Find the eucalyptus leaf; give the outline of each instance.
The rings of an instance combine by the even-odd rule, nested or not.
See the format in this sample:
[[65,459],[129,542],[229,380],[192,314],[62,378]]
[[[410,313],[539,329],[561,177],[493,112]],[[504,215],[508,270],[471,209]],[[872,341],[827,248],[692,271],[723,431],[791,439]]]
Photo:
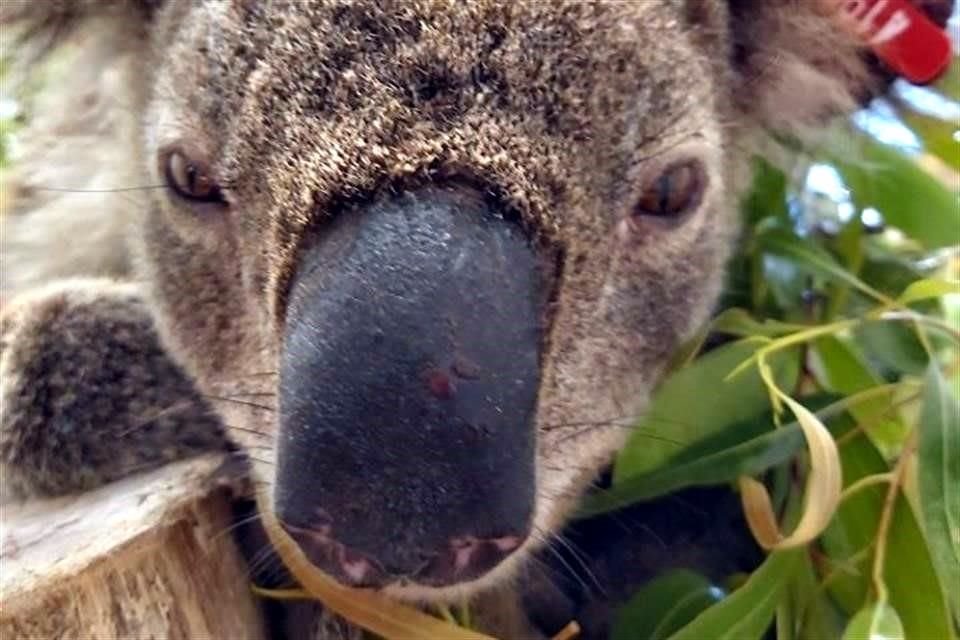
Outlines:
[[690,622],[700,613],[724,597],[723,591],[709,582],[705,577],[688,570],[679,569],[669,572],[651,581],[633,595],[627,603],[618,611],[611,635],[611,640],[664,640]]
[[893,380],[903,374],[919,376],[925,374],[930,358],[909,324],[877,321],[863,323],[854,333],[855,339],[871,362],[880,369],[881,375],[886,379]]
[[[909,254],[905,255],[898,253],[878,242],[868,242],[863,243],[865,252],[863,262],[860,266],[859,274],[862,279],[878,290],[892,298],[896,298],[904,293],[913,283],[931,276],[928,268],[924,269],[923,264]],[[866,304],[873,305],[874,301],[868,299]],[[853,314],[857,311],[852,309]]]
[[755,277],[760,282],[759,291],[768,295],[776,309],[780,310],[785,316],[790,316],[802,309],[804,297],[809,288],[809,274],[799,266],[795,260],[767,253],[758,253],[760,273]]
[[897,302],[904,305],[923,300],[934,298],[939,298],[949,294],[960,294],[960,283],[936,279],[923,279],[913,283],[907,287],[901,295],[897,298]]
[[754,318],[747,310],[740,308],[732,308],[724,311],[712,321],[711,328],[716,332],[744,338],[754,336],[778,337],[809,328],[803,325],[793,324],[770,319],[760,321]]
[[768,492],[763,484],[751,478],[740,478],[740,484],[745,514],[756,541],[765,549],[782,549],[803,547],[813,542],[828,525],[840,501],[842,482],[838,451],[835,441],[821,419],[806,407],[787,395],[778,392],[780,399],[796,417],[804,434],[808,455],[805,505],[801,517],[794,530],[787,535],[783,535],[776,523],[776,515],[772,511]]
[[871,287],[841,265],[828,251],[811,241],[782,228],[772,228],[759,235],[757,240],[759,249],[765,252],[791,261],[800,268],[825,278],[854,288],[876,299],[885,299],[884,295]]
[[[855,343],[832,336],[824,336],[813,343],[812,367],[824,389],[849,396],[882,384],[883,380],[873,371]],[[892,411],[879,402],[869,404],[862,404],[850,408],[850,412],[860,426],[865,429],[872,441],[888,459],[900,450],[909,432],[909,427],[896,410]],[[889,399],[894,395],[892,389]]]
[[925,382],[922,412],[920,420],[918,474],[919,493],[927,542],[934,566],[940,577],[940,582],[956,620],[960,621],[960,405],[957,398],[951,391],[936,364],[931,364]]
[[905,636],[903,625],[895,609],[885,603],[874,603],[865,607],[854,616],[844,632],[842,640],[904,640]]
[[902,109],[898,112],[904,121],[922,141],[926,151],[938,158],[954,170],[960,170],[960,140],[955,135],[957,128],[957,123],[929,116],[910,109]]
[[827,592],[819,587],[817,575],[810,554],[803,554],[797,571],[789,586],[787,595],[790,599],[796,631],[795,637],[799,640],[825,640],[839,637],[843,629],[841,617],[837,609],[831,601]]
[[706,610],[689,624],[669,638],[673,640],[758,640],[764,636],[771,624],[777,607],[785,588],[798,568],[803,550],[794,549],[772,553],[740,589]]
[[784,221],[788,220],[787,197],[788,178],[783,172],[768,161],[760,157],[755,157],[753,164],[753,180],[750,190],[741,202],[741,211],[745,222],[750,225],[754,224],[765,218],[771,217],[780,219]]
[[[762,414],[769,409],[769,395],[755,367],[729,381],[724,379],[735,367],[755,354],[762,342],[744,340],[715,349],[669,377],[657,391],[646,414],[617,458],[614,470],[614,484],[655,469],[683,448],[739,422],[743,422]],[[772,356],[770,362],[778,382],[784,388],[792,388],[798,374],[799,362],[796,350],[785,350]]]
[[[865,227],[860,217],[855,217],[846,223],[836,237],[826,241],[829,247],[846,269],[871,286],[877,288],[875,284],[865,277],[862,271],[866,257],[866,249],[864,239],[866,235]],[[844,284],[833,284],[829,289],[827,299],[824,321],[832,320],[845,309],[851,297],[851,290],[849,286]]]
[[[895,501],[887,541],[883,578],[889,592],[889,604],[896,609],[903,623],[907,639],[953,638],[950,617],[929,550],[923,543],[923,533],[906,498],[901,494]],[[864,488],[843,501],[830,525],[821,537],[821,547],[829,559],[828,564],[835,572],[828,585],[829,592],[839,606],[851,616],[860,610],[873,588],[871,578],[875,539],[888,487],[884,483]],[[841,448],[844,484],[848,487],[865,477],[889,472],[889,465],[866,436],[859,434],[847,438]],[[837,438],[845,438],[857,425],[845,415],[830,420],[831,430]]]
[[684,450],[655,470],[623,479],[606,490],[588,496],[581,505],[578,517],[584,518],[615,510],[634,503],[664,495],[687,487],[714,485],[731,482],[742,475],[756,475],[790,460],[806,446],[803,434],[797,422],[731,446],[726,441],[756,430],[756,425],[733,424],[724,432]]
[[939,248],[960,244],[960,195],[947,189],[935,178],[919,167],[911,157],[897,149],[880,143],[864,135],[857,135],[851,140],[856,146],[856,151],[842,156],[838,153],[831,154],[831,160],[849,187],[858,208],[874,207],[882,213],[887,223],[896,227],[927,248]]

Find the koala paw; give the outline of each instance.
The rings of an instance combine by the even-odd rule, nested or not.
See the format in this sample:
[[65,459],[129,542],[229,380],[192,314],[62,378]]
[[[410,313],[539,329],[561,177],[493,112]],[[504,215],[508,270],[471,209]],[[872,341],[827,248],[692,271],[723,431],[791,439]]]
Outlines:
[[0,315],[0,497],[6,500],[58,495],[86,490],[131,474],[199,453],[226,449],[228,444],[219,420],[185,374],[166,354],[154,329],[152,318],[136,287],[105,280],[70,280],[47,286],[9,301]]

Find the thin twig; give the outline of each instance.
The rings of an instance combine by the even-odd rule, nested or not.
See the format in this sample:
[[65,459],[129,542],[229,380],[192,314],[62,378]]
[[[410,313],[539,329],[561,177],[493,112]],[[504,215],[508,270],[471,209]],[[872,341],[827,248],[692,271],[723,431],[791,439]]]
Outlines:
[[840,501],[842,502],[851,497],[863,489],[878,484],[883,484],[892,482],[893,478],[893,474],[889,472],[885,473],[869,475],[862,478],[845,489],[841,495]]
[[872,577],[878,600],[881,604],[886,603],[888,599],[888,592],[883,577],[888,537],[894,510],[908,463],[916,448],[916,432],[914,431],[891,473],[891,477],[876,535],[876,548],[873,566]]

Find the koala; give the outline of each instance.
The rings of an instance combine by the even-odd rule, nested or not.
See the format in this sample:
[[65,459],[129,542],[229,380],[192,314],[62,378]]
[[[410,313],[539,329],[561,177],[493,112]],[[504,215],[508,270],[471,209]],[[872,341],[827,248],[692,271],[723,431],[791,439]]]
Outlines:
[[[794,0],[648,0],[632,2],[376,0],[66,0],[37,2],[5,1],[0,21],[19,24],[30,42],[54,41],[85,15],[110,14],[117,38],[137,46],[128,104],[139,120],[130,151],[149,190],[141,207],[124,212],[124,248],[90,244],[91,256],[113,251],[129,257],[128,285],[89,279],[43,290],[5,309],[0,346],[0,472],[20,497],[76,490],[203,449],[225,449],[249,459],[250,475],[279,521],[315,565],[341,582],[412,602],[450,602],[511,588],[532,557],[568,522],[577,503],[623,443],[675,349],[710,317],[737,234],[736,202],[751,154],[771,130],[802,131],[848,111],[885,88],[892,76],[867,50],[835,26],[826,3]],[[952,9],[952,0],[914,2],[942,25]]]
[[149,310],[135,285],[102,280],[67,279],[20,295],[0,317],[0,400],[3,404],[0,446],[0,495],[11,497],[34,494],[49,495],[89,489],[137,471],[228,445],[220,422],[158,341]]

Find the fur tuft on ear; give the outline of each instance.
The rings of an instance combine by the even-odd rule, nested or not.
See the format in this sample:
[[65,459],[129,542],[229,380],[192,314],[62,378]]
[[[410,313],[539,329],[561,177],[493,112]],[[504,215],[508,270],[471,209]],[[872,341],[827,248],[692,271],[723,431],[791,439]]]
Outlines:
[[[733,63],[735,74],[734,98],[740,110],[767,129],[794,130],[817,124],[828,117],[849,111],[884,91],[893,79],[892,73],[860,42],[843,30],[830,12],[823,9],[827,3],[814,0],[728,0],[734,46]],[[939,26],[944,26],[952,11],[954,0],[910,0]]]

